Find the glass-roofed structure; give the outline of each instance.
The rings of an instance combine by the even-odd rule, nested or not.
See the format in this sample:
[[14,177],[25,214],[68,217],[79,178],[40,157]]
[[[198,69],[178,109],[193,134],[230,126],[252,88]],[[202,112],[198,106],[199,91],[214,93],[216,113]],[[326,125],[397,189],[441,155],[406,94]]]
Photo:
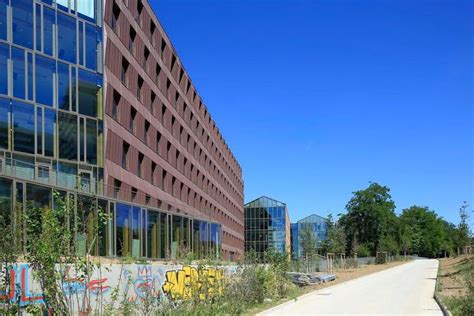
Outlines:
[[293,258],[301,258],[303,255],[303,251],[301,245],[301,241],[300,234],[304,227],[309,226],[314,233],[319,247],[323,241],[327,238],[327,219],[315,214],[313,214],[300,220],[296,223],[291,223],[291,252]]
[[245,211],[245,252],[254,251],[258,257],[262,257],[265,252],[271,249],[280,252],[290,254],[290,222],[287,205],[284,203],[268,197],[263,196],[244,205]]

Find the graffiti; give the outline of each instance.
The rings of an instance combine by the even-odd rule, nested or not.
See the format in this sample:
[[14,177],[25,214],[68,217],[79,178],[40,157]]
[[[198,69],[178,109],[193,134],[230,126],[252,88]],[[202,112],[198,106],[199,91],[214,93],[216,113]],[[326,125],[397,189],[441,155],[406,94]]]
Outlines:
[[222,294],[223,289],[222,285],[223,277],[223,270],[214,268],[207,268],[199,269],[189,266],[183,266],[182,269],[175,271],[166,271],[166,280],[162,287],[164,293],[174,300],[179,299],[189,299],[193,297],[193,294],[198,294],[200,299],[205,299]]
[[[139,304],[151,299],[159,303],[163,300],[172,300],[189,299],[196,295],[203,300],[222,294],[223,289],[222,285],[224,273],[229,274],[227,270],[212,268],[198,268],[190,266],[172,265],[126,265],[112,264],[107,266],[102,270],[95,270],[88,278],[78,277],[72,268],[64,268],[61,272],[63,277],[62,284],[62,289],[66,298],[78,313],[85,313],[94,309],[97,304],[103,305],[113,300],[113,293],[117,291],[119,295],[118,300],[124,299]],[[8,270],[0,271],[0,302],[13,302],[21,307],[25,307],[32,304],[45,304],[39,283],[35,280],[28,264],[23,263],[15,266]]]
[[[5,289],[0,292],[0,301],[9,301],[14,302],[19,301],[20,308],[28,305],[37,303],[38,304],[43,303],[43,295],[39,293],[35,293],[30,290],[29,274],[29,268],[28,264],[21,264],[8,270],[9,276],[9,285],[5,284],[1,287]],[[6,279],[5,271],[3,271],[2,281]]]
[[161,294],[161,285],[163,282],[163,272],[158,268],[154,274],[152,266],[139,266],[137,278],[133,282],[133,286],[136,297],[143,301],[144,300],[152,298],[160,298]]

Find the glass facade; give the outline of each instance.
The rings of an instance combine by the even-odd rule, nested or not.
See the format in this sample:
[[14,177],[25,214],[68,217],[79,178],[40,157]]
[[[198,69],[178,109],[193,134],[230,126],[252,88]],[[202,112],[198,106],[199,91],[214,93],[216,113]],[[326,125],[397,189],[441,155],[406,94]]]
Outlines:
[[68,178],[81,176],[83,169],[92,170],[92,182],[101,182],[103,159],[101,143],[103,121],[102,114],[102,66],[99,62],[102,49],[102,22],[95,19],[102,11],[102,1],[90,0],[78,1],[0,0],[0,68],[3,70],[0,75],[0,147],[11,153],[21,153],[35,162],[39,158],[44,159],[43,163],[56,171],[60,171],[57,167],[65,164],[76,165],[69,168],[63,168],[59,174],[64,179],[56,179],[58,184],[68,182]]
[[245,252],[252,251],[260,257],[267,251],[272,250],[283,253],[289,253],[289,232],[288,228],[289,222],[288,213],[286,204],[277,201],[266,197],[262,197],[245,205]]
[[[192,249],[199,258],[221,253],[221,225],[140,206],[121,203],[113,199],[104,197],[103,162],[103,58],[102,21],[102,0],[0,0],[0,91],[0,215],[8,217],[16,212],[28,212],[27,204],[38,208],[54,207],[53,190],[57,190],[67,199],[73,200],[75,216],[69,223],[69,228],[75,232],[76,249],[82,252],[93,248],[93,255],[116,256],[127,256],[162,259],[176,257]],[[98,209],[104,209],[111,217],[106,226],[98,230],[91,229],[98,224]],[[19,245],[26,245],[29,237],[21,235],[17,241]],[[23,223],[15,223],[15,231],[21,230]],[[91,236],[95,230],[98,236]]]
[[303,255],[303,251],[301,247],[300,233],[305,227],[309,226],[313,232],[316,238],[318,246],[327,238],[327,219],[314,214],[300,220],[296,223],[291,223],[291,250],[293,258],[301,258]]

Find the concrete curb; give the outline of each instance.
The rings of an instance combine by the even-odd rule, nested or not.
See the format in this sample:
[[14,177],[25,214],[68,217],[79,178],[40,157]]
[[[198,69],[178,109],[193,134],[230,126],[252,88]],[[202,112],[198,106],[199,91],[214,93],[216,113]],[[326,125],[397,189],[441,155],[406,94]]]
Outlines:
[[451,312],[447,309],[446,305],[444,304],[440,298],[437,293],[439,278],[440,267],[441,265],[440,260],[438,260],[439,264],[438,263],[438,268],[436,282],[435,291],[433,296],[436,302],[439,306],[444,316],[452,316]]
[[444,316],[452,316],[451,312],[450,312],[442,301],[436,293],[434,295],[435,302],[436,301],[440,308]]

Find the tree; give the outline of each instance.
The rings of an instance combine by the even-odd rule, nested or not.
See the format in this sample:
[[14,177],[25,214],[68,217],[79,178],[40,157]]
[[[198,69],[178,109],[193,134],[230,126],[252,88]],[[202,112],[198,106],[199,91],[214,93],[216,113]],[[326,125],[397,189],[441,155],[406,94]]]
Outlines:
[[313,231],[310,223],[303,223],[300,235],[300,242],[303,254],[303,256],[307,259],[315,254],[317,250],[317,241],[316,236]]
[[368,246],[372,254],[380,250],[388,250],[380,248],[389,245],[393,246],[393,242],[397,232],[397,218],[394,212],[395,206],[390,194],[390,189],[377,183],[371,183],[368,188],[353,193],[353,196],[346,206],[347,214],[343,215],[340,220],[341,224],[344,228],[347,239],[347,247],[349,251],[354,252],[352,244],[361,243]]
[[449,246],[446,241],[447,237],[448,237],[445,229],[444,220],[438,217],[436,213],[427,207],[414,206],[403,210],[401,217],[402,225],[411,227],[411,237],[412,251],[420,256],[429,257],[435,257],[442,253],[445,251],[449,251]]
[[459,211],[460,217],[460,222],[458,226],[458,255],[460,252],[460,248],[459,250],[460,247],[463,253],[465,248],[465,247],[469,245],[470,241],[469,217],[468,208],[469,206],[466,201],[464,201],[462,206],[461,206]]
[[327,221],[327,238],[323,241],[322,245],[322,249],[324,253],[340,253],[345,252],[346,243],[346,239],[345,234],[343,229],[339,223],[334,223],[333,220],[332,214],[329,214]]

